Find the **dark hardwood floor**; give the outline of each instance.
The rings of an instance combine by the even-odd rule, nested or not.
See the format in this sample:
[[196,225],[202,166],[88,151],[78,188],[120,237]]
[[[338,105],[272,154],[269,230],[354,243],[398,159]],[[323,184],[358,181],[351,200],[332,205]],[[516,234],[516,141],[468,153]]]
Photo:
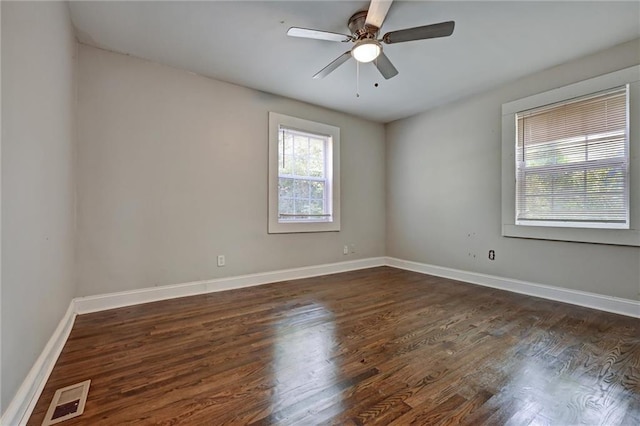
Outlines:
[[88,379],[92,380],[84,415],[61,425],[187,424],[192,425],[390,424],[551,425],[640,425],[640,319],[631,318],[386,267],[372,269],[171,300],[78,316],[73,330],[28,424],[40,425],[55,389]]

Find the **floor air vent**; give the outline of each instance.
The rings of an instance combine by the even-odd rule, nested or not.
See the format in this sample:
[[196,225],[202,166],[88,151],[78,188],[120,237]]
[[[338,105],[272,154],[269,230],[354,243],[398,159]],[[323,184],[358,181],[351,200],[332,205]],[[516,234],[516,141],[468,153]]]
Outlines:
[[47,426],[59,423],[66,420],[79,416],[83,413],[88,393],[91,380],[86,381],[59,389],[55,393],[44,420],[41,426]]

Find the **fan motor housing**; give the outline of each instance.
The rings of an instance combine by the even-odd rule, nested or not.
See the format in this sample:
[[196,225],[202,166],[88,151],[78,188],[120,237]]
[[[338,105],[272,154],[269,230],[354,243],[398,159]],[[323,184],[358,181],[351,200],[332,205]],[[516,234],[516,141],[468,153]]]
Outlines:
[[375,39],[379,30],[377,27],[365,24],[368,11],[364,9],[364,11],[357,12],[353,15],[351,17],[348,22],[348,26],[352,34],[356,40],[369,39]]

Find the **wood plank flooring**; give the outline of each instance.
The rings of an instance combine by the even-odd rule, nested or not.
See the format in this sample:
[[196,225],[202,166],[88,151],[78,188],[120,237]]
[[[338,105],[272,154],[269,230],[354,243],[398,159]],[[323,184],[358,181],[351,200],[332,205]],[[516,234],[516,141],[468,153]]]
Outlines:
[[92,381],[84,415],[61,425],[187,424],[192,425],[306,425],[327,424],[350,425],[378,424],[561,425],[640,425],[640,320],[391,268],[385,267],[171,300],[78,316],[73,330],[28,424],[40,426],[55,389],[88,379]]

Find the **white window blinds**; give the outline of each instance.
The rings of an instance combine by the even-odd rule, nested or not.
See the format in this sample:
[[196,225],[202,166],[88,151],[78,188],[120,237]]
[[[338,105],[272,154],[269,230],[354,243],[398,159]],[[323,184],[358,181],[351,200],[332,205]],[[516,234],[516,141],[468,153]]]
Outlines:
[[628,90],[625,86],[592,95],[522,112],[516,114],[517,126],[516,159],[516,224],[531,225],[618,228],[628,228],[629,208]]

